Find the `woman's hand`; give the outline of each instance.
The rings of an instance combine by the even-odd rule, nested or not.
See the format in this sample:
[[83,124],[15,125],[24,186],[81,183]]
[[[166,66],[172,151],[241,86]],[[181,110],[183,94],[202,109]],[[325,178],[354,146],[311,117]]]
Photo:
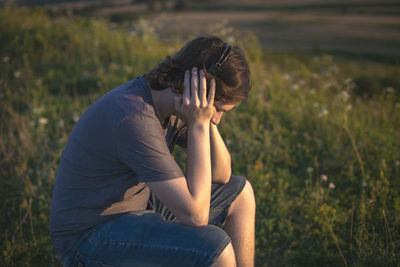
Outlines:
[[175,96],[175,107],[178,117],[184,120],[188,127],[199,125],[209,124],[214,112],[214,101],[216,84],[214,79],[211,80],[210,85],[210,90],[207,98],[207,86],[205,72],[200,69],[200,80],[195,66],[192,70],[192,75],[190,75],[190,70],[186,70],[184,80],[184,91],[182,95]]

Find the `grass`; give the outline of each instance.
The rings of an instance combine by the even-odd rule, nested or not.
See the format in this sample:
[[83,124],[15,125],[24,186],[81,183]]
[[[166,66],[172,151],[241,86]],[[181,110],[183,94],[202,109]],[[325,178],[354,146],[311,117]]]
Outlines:
[[[248,177],[254,188],[257,203],[256,234],[256,266],[395,266],[400,260],[400,215],[400,92],[399,63],[355,60],[322,54],[282,53],[262,51],[256,37],[249,35],[245,36],[229,31],[229,37],[246,50],[251,64],[253,88],[249,99],[224,117],[220,129],[232,156],[233,173]],[[21,9],[4,7],[0,9],[0,177],[0,227],[1,266],[59,266],[50,242],[48,221],[52,190],[61,152],[79,115],[95,100],[114,87],[153,68],[160,59],[177,51],[185,42],[181,39],[161,43],[144,29],[136,29],[135,34],[102,20],[75,18],[50,18],[42,9]],[[178,149],[176,156],[182,159]]]

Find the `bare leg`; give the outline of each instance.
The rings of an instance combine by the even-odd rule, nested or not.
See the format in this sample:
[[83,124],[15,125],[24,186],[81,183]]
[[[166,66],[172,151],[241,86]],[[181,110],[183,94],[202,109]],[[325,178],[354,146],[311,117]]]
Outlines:
[[222,227],[231,239],[236,259],[237,267],[243,267],[254,266],[254,256],[255,242],[254,238],[255,224],[255,202],[254,193],[251,184],[247,181],[243,190],[232,204],[225,225]]
[[216,260],[213,264],[212,267],[236,267],[235,253],[231,243],[229,243]]

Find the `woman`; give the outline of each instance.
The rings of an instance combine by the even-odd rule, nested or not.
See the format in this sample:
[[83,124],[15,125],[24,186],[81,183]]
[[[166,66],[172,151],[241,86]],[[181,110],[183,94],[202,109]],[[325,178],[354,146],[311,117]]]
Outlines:
[[[62,155],[54,189],[50,220],[51,234],[56,253],[65,266],[236,266],[252,266],[254,261],[254,223],[255,209],[254,194],[250,184],[244,177],[231,175],[230,156],[217,128],[223,113],[230,110],[246,98],[250,88],[250,72],[243,49],[224,42],[216,37],[201,37],[188,42],[174,57],[168,57],[153,70],[113,89],[89,107],[75,126]],[[171,154],[176,143],[184,148],[187,154],[186,174],[183,173]]]

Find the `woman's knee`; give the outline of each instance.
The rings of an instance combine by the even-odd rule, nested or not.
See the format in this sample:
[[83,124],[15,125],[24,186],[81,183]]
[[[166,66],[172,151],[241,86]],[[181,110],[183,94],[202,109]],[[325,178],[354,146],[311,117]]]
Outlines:
[[213,267],[235,266],[236,266],[236,264],[235,253],[231,241],[224,249],[220,254],[216,260],[214,262],[212,266]]
[[[232,206],[234,210],[238,210],[241,214],[245,209],[247,212],[251,211],[255,211],[256,205],[254,193],[251,183],[246,179],[245,185],[244,185],[243,189],[235,201],[234,201]],[[230,212],[234,212],[233,210]]]

